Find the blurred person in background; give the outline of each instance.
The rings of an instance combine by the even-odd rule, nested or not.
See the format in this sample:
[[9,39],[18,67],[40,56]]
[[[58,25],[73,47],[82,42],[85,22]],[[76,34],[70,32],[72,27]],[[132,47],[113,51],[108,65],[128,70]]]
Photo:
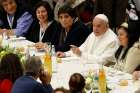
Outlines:
[[[39,57],[35,56],[33,56],[29,58],[26,63],[25,68],[25,75],[22,76],[18,78],[15,82],[13,86],[12,91],[11,93],[52,93],[53,90],[50,84],[51,78],[45,70],[43,69],[42,64],[42,63]],[[36,81],[39,78],[41,82],[42,83],[40,83]]]
[[58,14],[59,8],[63,6],[64,5],[66,0],[56,0],[56,4],[54,8],[55,21],[56,19],[58,22]]
[[75,73],[71,75],[69,82],[69,89],[70,93],[84,93],[85,81],[84,77],[79,73]]
[[103,0],[95,0],[95,8],[94,12],[95,12],[94,14],[96,15],[102,13],[106,15],[108,17],[109,21],[110,28],[115,28],[116,30],[116,27],[120,26],[122,23],[123,22],[125,21],[126,14],[126,10],[128,2],[128,0],[107,0],[109,1]]
[[19,4],[24,8],[32,12],[33,12],[33,9],[38,2],[43,1],[41,0],[18,0]]
[[20,58],[15,54],[11,53],[9,54],[5,54],[2,58],[0,64],[0,93],[11,93],[12,87],[17,78],[18,78],[23,75],[23,69],[22,65],[20,61]]
[[0,27],[1,25],[0,30],[1,34],[2,33],[6,32],[8,36],[12,35],[21,36],[25,36],[28,31],[29,28],[33,21],[32,15],[27,11],[20,6],[17,0],[0,0],[0,5],[2,8],[2,12],[0,18],[1,22]]
[[129,0],[127,9],[128,11],[127,10],[128,16],[128,21],[136,21],[140,20],[140,1],[138,0]]
[[90,28],[91,32],[92,30],[92,20],[94,16],[94,2],[91,0],[86,0],[80,3],[80,4],[75,7],[75,10],[77,14],[78,19],[81,21]]
[[67,89],[66,91],[66,89],[62,87],[63,88],[57,88],[52,92],[55,93],[69,93]]
[[127,10],[128,18],[128,22],[129,26],[130,26],[132,27],[137,29],[134,29],[138,31],[137,34],[140,30],[140,28],[136,26],[139,26],[140,22],[140,0],[129,0],[129,3],[127,8],[128,12]]

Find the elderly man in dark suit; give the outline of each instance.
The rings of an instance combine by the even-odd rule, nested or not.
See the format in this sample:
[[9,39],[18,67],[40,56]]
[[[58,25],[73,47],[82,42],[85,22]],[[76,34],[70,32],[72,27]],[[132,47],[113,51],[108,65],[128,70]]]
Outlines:
[[[50,76],[44,71],[42,67],[42,63],[39,57],[35,56],[32,56],[27,62],[25,68],[25,70],[26,74],[17,79],[13,86],[12,91],[11,93],[52,93],[52,88],[50,84],[50,80],[51,80]],[[38,78],[40,79],[42,83],[40,83],[36,81],[37,79]]]

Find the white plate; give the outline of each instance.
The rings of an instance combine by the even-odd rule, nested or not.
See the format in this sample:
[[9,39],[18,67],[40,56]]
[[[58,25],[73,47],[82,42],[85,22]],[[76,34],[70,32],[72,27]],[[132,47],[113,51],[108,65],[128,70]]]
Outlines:
[[8,40],[14,41],[21,40],[25,40],[27,38],[23,37],[17,37],[19,38],[13,37],[15,38],[11,38]]

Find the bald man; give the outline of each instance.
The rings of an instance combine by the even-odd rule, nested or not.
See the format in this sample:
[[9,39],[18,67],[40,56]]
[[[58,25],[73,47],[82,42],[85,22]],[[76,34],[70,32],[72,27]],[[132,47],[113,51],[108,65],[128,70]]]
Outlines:
[[93,20],[93,31],[88,37],[84,43],[79,47],[77,47],[73,45],[71,45],[72,49],[71,47],[72,52],[68,51],[70,52],[64,52],[66,53],[59,52],[57,53],[58,57],[64,57],[70,55],[68,56],[72,56],[74,54],[81,57],[86,57],[88,60],[89,61],[93,63],[103,64],[104,65],[111,61],[111,62],[114,61],[114,54],[118,47],[118,39],[115,33],[109,28],[108,19],[104,14],[98,14],[98,16],[97,14]]

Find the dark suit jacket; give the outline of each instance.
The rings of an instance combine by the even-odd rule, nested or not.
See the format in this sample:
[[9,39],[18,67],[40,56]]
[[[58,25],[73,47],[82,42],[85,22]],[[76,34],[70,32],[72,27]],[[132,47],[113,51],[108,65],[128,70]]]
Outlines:
[[30,76],[24,75],[26,76],[23,76],[16,80],[16,81],[13,86],[12,91],[11,93],[52,93],[52,89],[51,85],[43,85],[39,83]]
[[[60,37],[58,37],[60,29],[60,26],[57,25],[59,24],[55,21],[53,21],[50,26],[46,29],[44,36],[42,40],[42,42],[50,42],[54,45],[58,44],[58,38]],[[34,21],[31,27],[26,36],[27,41],[28,40],[37,43],[35,42],[39,42],[39,36],[40,30],[40,26],[37,20],[35,23]]]
[[60,35],[59,40],[59,44],[57,45],[55,45],[56,51],[60,51],[64,52],[70,50],[70,45],[75,45],[79,47],[83,42],[84,44],[84,42],[90,33],[90,31],[87,26],[86,26],[82,23],[79,21],[78,21],[74,23],[71,28],[69,32],[68,32],[66,37],[63,43],[60,44],[61,40],[61,32],[62,34],[65,30],[62,28],[59,37]]
[[121,25],[121,23],[125,21],[125,15],[126,17],[125,13],[128,1],[129,0],[95,0],[95,11],[94,9],[95,15],[100,14],[104,14],[108,17],[110,26],[111,28],[116,27],[120,25]]

